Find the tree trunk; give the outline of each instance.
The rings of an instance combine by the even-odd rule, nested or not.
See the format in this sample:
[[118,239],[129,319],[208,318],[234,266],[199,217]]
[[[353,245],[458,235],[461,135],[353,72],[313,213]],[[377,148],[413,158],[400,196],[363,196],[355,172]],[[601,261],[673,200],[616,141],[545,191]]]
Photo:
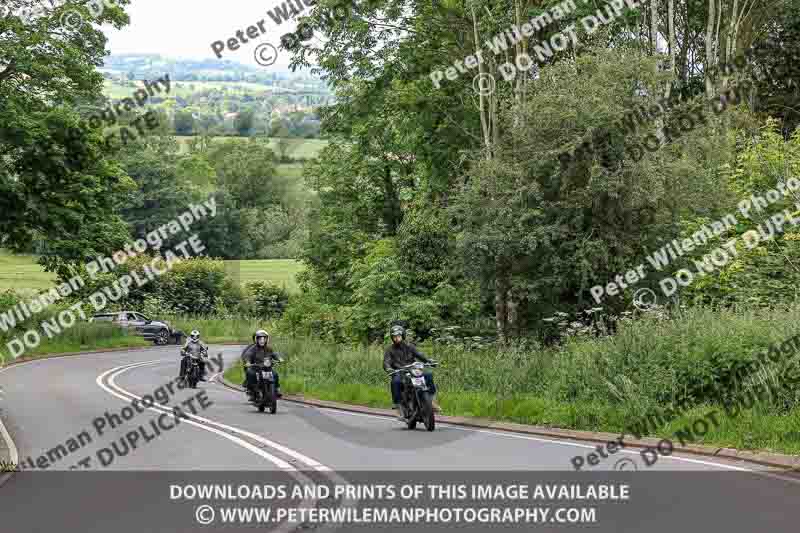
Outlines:
[[397,230],[401,222],[402,210],[400,206],[400,201],[392,177],[390,164],[384,165],[384,174],[383,178],[384,186],[384,201],[383,218],[389,235],[396,235]]
[[510,274],[500,258],[496,258],[495,263],[495,317],[497,334],[499,343],[506,344],[508,340],[509,308],[508,304],[510,289]]
[[706,98],[710,100],[714,98],[715,94],[714,86],[712,76],[712,71],[716,64],[715,57],[715,49],[716,45],[715,34],[716,10],[716,0],[708,0],[708,16],[705,40],[705,47],[706,59],[704,67],[704,75]]
[[657,0],[650,0],[650,37],[651,53],[654,55],[658,53],[658,17]]
[[[479,91],[479,109],[483,141],[487,159],[492,159],[492,145],[494,137],[492,130],[494,125],[493,120],[494,116],[492,102],[494,98],[494,90],[490,95],[485,95],[483,91]],[[480,51],[479,38],[477,26],[477,19],[474,8],[472,6],[473,31],[476,50],[476,54]],[[481,79],[487,78],[488,73],[484,62],[479,62],[479,75]]]
[[[677,47],[677,41],[675,31],[675,19],[674,0],[668,0],[668,22],[669,46],[670,66],[672,75],[677,77],[676,61]],[[666,97],[670,98],[672,81],[670,83],[670,88]]]

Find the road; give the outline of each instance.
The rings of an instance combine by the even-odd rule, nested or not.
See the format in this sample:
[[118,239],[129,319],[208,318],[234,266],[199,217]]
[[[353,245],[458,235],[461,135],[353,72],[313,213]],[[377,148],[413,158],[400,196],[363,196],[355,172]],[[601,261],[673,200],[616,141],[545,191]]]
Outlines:
[[[27,470],[12,477],[0,490],[0,517],[6,516],[5,507],[29,518],[43,502],[57,502],[65,511],[85,504],[87,498],[108,498],[94,477],[73,475],[83,471],[131,473],[125,480],[138,480],[167,473],[202,472],[206,479],[229,475],[251,476],[261,472],[258,479],[345,482],[343,477],[355,472],[386,472],[385,476],[413,476],[412,472],[440,472],[442,478],[464,472],[504,472],[512,477],[524,472],[542,479],[563,479],[574,475],[570,461],[576,455],[587,455],[596,445],[440,424],[432,434],[423,429],[408,431],[401,423],[387,418],[311,407],[283,401],[275,415],[262,414],[246,402],[243,395],[213,380],[194,390],[172,390],[167,407],[156,405],[135,413],[131,419],[112,429],[104,413],[117,414],[133,399],[140,399],[160,388],[166,393],[178,370],[177,348],[166,347],[41,360],[5,368],[0,374],[2,418],[24,464],[48,464],[33,476]],[[765,468],[747,464],[685,456],[662,457],[651,467],[646,469],[637,450],[622,450],[594,467],[585,467],[599,479],[622,475],[639,476],[645,473],[676,472],[718,480],[733,474],[759,480],[773,504],[779,505],[786,491],[794,491],[795,499],[800,485],[772,477]],[[52,497],[41,494],[45,474],[60,486],[65,478],[96,481],[74,483],[71,491],[53,488]],[[210,346],[211,355],[221,352],[226,365],[235,363],[242,348],[233,346]],[[141,520],[139,506],[116,504],[116,516]],[[135,498],[151,498],[144,488],[127,481]],[[186,417],[177,417],[168,408],[181,405]],[[139,426],[145,431],[132,436]],[[723,505],[730,506],[730,494]]]

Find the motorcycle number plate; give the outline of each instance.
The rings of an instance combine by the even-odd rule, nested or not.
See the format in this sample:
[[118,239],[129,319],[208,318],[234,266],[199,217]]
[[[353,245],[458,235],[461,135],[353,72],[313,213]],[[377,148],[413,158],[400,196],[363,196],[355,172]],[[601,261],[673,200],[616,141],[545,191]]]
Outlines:
[[425,382],[425,381],[424,377],[412,377],[411,380],[413,385],[418,386],[424,386]]

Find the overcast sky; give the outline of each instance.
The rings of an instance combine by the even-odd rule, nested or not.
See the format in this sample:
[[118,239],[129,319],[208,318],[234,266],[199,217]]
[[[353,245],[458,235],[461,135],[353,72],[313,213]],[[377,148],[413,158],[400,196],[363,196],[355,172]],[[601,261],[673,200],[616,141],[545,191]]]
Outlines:
[[[237,30],[243,30],[248,41],[235,51],[226,49],[222,52],[222,59],[228,59],[249,65],[258,66],[254,59],[254,52],[259,43],[268,42],[278,47],[281,35],[295,29],[294,20],[278,25],[267,15],[267,11],[281,5],[284,0],[134,0],[126,9],[132,22],[120,31],[108,25],[103,28],[109,39],[108,49],[114,54],[135,53],[155,53],[170,57],[199,59],[216,57],[211,48],[211,43],[218,40],[225,41],[235,36]],[[251,40],[246,35],[247,26],[256,25],[262,18],[267,32]],[[289,59],[287,52],[280,52],[279,57],[272,67],[259,67],[285,70]],[[308,8],[300,14],[308,13]]]

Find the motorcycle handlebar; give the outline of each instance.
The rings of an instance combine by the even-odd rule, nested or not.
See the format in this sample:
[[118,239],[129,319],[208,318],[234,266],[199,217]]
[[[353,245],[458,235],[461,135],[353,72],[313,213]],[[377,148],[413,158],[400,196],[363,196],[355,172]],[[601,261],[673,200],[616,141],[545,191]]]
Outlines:
[[[406,371],[415,365],[417,363],[411,363],[393,371],[388,373],[389,377],[398,373]],[[438,362],[432,361],[433,362],[422,363],[426,367],[438,367]]]
[[280,360],[273,360],[272,365],[271,365],[257,364],[246,363],[244,366],[247,368],[248,367],[255,367],[270,368],[270,367],[280,363],[281,362],[283,362]]

